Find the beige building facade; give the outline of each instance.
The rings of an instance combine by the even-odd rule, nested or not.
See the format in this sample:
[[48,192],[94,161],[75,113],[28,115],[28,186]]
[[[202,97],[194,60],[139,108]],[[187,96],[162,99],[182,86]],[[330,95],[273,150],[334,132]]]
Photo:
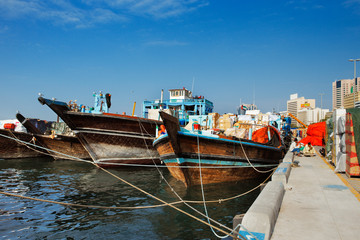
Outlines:
[[[290,100],[287,101],[287,112],[291,113],[292,114],[296,117],[298,117],[298,112],[303,109],[311,108],[311,109],[315,108],[315,103],[316,103],[315,99],[306,99],[303,97],[298,97],[298,93],[290,95]],[[293,119],[292,122],[296,122],[297,121]]]
[[[354,95],[351,93],[360,91],[360,87],[359,78],[356,78],[354,82],[354,79],[346,79],[338,80],[332,83],[332,97],[333,109],[344,108],[345,106],[345,101],[347,106],[348,104],[349,106],[350,100],[349,94]],[[355,85],[355,91],[352,90]],[[353,106],[353,101],[352,104]]]
[[307,125],[308,125],[319,122],[320,121],[324,119],[326,115],[329,111],[329,109],[313,108],[315,109],[307,108],[298,111],[298,119]]

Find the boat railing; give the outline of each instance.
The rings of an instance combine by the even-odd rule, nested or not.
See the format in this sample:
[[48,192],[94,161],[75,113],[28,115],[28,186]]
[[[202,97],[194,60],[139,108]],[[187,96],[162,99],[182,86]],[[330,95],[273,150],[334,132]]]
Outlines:
[[213,106],[213,103],[210,101],[206,99],[172,99],[168,100],[163,100],[162,102],[159,100],[149,101],[145,100],[144,103],[145,105],[158,104],[162,103],[165,104],[180,103],[178,104],[187,103],[204,103],[208,105]]

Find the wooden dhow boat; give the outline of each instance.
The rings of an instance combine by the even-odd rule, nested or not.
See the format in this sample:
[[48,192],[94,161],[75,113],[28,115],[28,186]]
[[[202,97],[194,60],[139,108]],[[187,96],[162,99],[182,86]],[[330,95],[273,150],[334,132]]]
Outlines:
[[[82,145],[75,135],[65,134],[67,132],[63,130],[60,134],[53,131],[49,131],[49,134],[43,134],[30,120],[17,112],[16,117],[22,125],[26,128],[27,132],[33,135],[33,136],[41,146],[48,149],[53,151],[47,151],[49,155],[56,159],[84,159],[86,160],[91,159],[90,156],[86,150]],[[56,122],[51,124],[57,124]]]
[[[76,135],[91,157],[94,162],[99,165],[105,167],[117,167],[122,166],[145,165],[160,163],[159,155],[152,145],[152,143],[155,138],[158,127],[162,122],[160,121],[124,115],[108,113],[103,111],[85,112],[80,108],[71,108],[67,103],[38,97],[40,103],[49,107],[67,124]],[[94,101],[100,104],[100,109],[104,109],[111,106],[107,97],[106,106],[102,104],[105,103],[100,99]],[[102,94],[93,96],[103,98]]]
[[274,127],[268,126],[264,129],[260,131],[272,137],[265,143],[261,143],[245,139],[234,139],[219,135],[202,132],[186,131],[185,129],[181,129],[177,119],[163,112],[159,112],[165,126],[167,133],[155,140],[153,144],[160,156],[160,159],[165,163],[173,177],[181,181],[187,186],[194,185],[236,181],[256,178],[270,174],[272,169],[276,168],[283,158],[285,153],[285,150],[281,142],[280,134]]
[[32,158],[45,157],[46,152],[42,149],[38,148],[35,146],[31,146],[25,143],[30,143],[36,145],[41,144],[35,139],[33,135],[25,132],[21,132],[15,131],[11,129],[0,129],[0,159],[7,159],[28,158]]

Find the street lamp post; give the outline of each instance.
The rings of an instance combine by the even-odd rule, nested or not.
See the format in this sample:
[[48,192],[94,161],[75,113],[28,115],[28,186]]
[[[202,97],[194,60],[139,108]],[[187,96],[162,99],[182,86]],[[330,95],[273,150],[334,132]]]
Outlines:
[[356,62],[359,61],[360,61],[360,59],[349,59],[350,62],[354,62],[354,80],[353,93],[354,107],[355,109],[355,86],[357,85],[356,82]]
[[323,119],[323,115],[322,104],[322,96],[326,93],[319,93],[319,94],[321,97],[321,105],[320,116],[321,116],[319,120],[322,120]]

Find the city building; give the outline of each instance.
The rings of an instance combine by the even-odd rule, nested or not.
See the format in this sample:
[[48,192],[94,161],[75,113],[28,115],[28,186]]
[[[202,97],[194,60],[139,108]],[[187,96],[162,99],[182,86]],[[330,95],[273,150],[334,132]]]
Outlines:
[[[315,99],[306,99],[303,97],[298,97],[298,96],[297,92],[296,94],[291,94],[290,96],[290,100],[287,101],[287,112],[290,113],[296,117],[298,117],[298,112],[303,109],[309,108],[311,109],[315,108]],[[299,125],[295,119],[292,119],[293,124],[294,123],[296,122],[298,127]]]
[[297,117],[298,111],[305,108],[315,108],[315,99],[306,99],[303,97],[298,97],[298,93],[290,95],[290,100],[287,101],[287,111]]
[[329,111],[329,109],[313,108],[305,108],[298,111],[298,115],[297,118],[301,121],[307,125],[308,125],[319,122],[320,121],[324,119],[325,119],[326,113],[330,112]]
[[[338,80],[332,83],[332,97],[333,109],[344,108],[345,106],[345,96],[347,96],[347,104],[348,106],[351,102],[351,97],[354,98],[353,94],[351,93],[360,91],[360,82],[358,85],[358,83],[360,79],[356,78],[357,79],[346,79]],[[355,87],[355,91],[353,91],[354,85]],[[352,100],[352,107],[354,103]],[[348,95],[351,94],[351,96]]]
[[189,116],[194,115],[206,115],[213,112],[214,107],[212,102],[204,98],[204,96],[193,96],[191,91],[185,88],[180,89],[173,89],[169,90],[170,96],[170,100],[163,100],[163,90],[161,95],[161,99],[150,101],[143,101],[143,117],[145,118],[158,119],[159,115],[159,110],[166,110],[178,118],[181,125],[186,125],[189,121]]

